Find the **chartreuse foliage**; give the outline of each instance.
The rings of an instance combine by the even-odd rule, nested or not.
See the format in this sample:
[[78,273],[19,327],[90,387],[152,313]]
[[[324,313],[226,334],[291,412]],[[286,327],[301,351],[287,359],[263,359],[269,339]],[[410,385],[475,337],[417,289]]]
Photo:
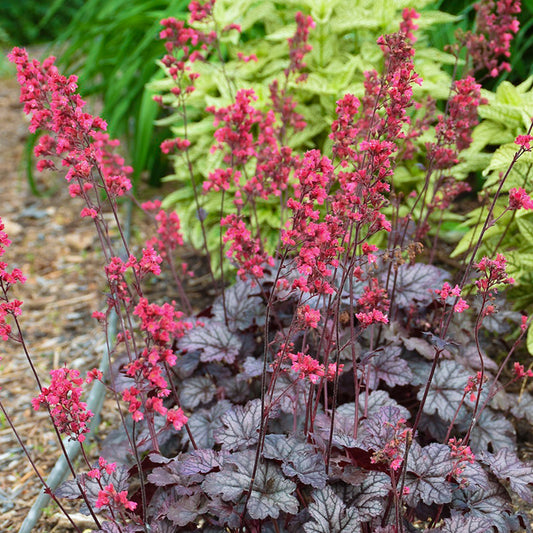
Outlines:
[[532,182],[532,173],[533,157],[530,152],[525,152],[514,164],[508,174],[507,171],[516,153],[515,137],[527,133],[533,114],[533,76],[516,87],[507,81],[502,82],[495,92],[483,91],[483,96],[490,102],[478,110],[483,120],[473,131],[473,142],[470,148],[463,153],[464,161],[454,169],[457,177],[465,177],[472,172],[482,172],[481,191],[483,198],[479,206],[466,215],[465,224],[468,230],[457,245],[452,255],[458,256],[467,252],[480,235],[482,224],[492,199],[499,194],[492,216],[499,221],[490,227],[484,234],[476,259],[499,251],[507,256],[509,274],[516,280],[515,287],[510,289],[510,296],[517,309],[529,310],[533,309],[533,212],[529,210],[506,210],[509,204],[508,192],[512,189],[521,187],[529,190]]
[[[214,130],[213,115],[204,111],[207,106],[220,108],[230,104],[237,90],[252,88],[258,97],[253,107],[268,110],[270,94],[269,86],[275,79],[284,84],[284,70],[289,66],[289,50],[287,41],[296,31],[295,13],[301,11],[312,16],[316,26],[308,35],[312,50],[305,58],[307,78],[304,82],[289,81],[289,90],[298,104],[296,110],[307,122],[304,130],[289,134],[285,143],[300,155],[312,147],[330,149],[331,145],[328,135],[335,116],[336,101],[348,92],[360,97],[363,93],[364,72],[379,67],[384,57],[376,41],[380,35],[397,31],[401,20],[402,9],[412,4],[406,0],[395,2],[381,1],[319,0],[282,2],[241,0],[236,1],[224,0],[214,4],[214,17],[220,29],[234,22],[241,26],[242,33],[231,31],[223,35],[221,55],[206,62],[195,62],[192,69],[201,75],[195,83],[196,90],[187,99],[187,122],[186,127],[179,109],[157,122],[160,126],[171,126],[174,135],[192,141],[188,153],[194,170],[194,179],[199,188],[210,172],[222,165],[222,152],[211,152]],[[189,167],[177,156],[173,173],[164,181],[177,181],[176,189],[164,199],[163,205],[179,212],[186,239],[198,248],[204,247],[199,217],[204,217],[209,251],[214,252],[219,246],[219,227],[222,193],[212,192],[199,200],[203,211],[198,214]],[[416,22],[418,26],[415,61],[415,69],[424,81],[417,94],[418,100],[427,95],[444,100],[448,98],[451,80],[442,65],[454,65],[454,57],[427,45],[425,30],[432,30],[437,24],[455,20],[454,16],[428,9]],[[259,202],[256,206],[258,223],[271,251],[277,243],[280,218],[280,201]],[[178,107],[178,99],[169,92],[176,83],[167,75],[166,79],[150,84],[151,89],[164,95],[162,101],[172,109]],[[411,181],[422,180],[422,170],[414,164],[407,169],[398,169],[397,178]],[[255,53],[257,61],[243,62],[236,56],[239,52],[247,56]],[[228,201],[224,203],[224,213],[235,212],[235,207]],[[211,253],[215,268],[219,263],[218,254]],[[417,2],[417,9],[424,8],[429,2]]]

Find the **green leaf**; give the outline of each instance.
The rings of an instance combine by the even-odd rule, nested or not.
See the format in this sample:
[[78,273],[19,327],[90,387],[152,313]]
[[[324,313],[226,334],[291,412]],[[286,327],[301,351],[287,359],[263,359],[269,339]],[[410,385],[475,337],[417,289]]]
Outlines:
[[533,328],[531,322],[529,323],[526,341],[526,346],[529,353],[533,356]]
[[529,219],[532,217],[525,218],[527,217],[515,217],[515,221],[522,236],[526,239],[527,247],[533,246],[533,221]]
[[[482,225],[480,224],[469,230],[461,239],[454,250],[449,256],[453,258],[462,255],[462,254],[471,250],[475,247],[481,233]],[[496,234],[501,233],[502,229],[496,226],[487,229],[484,235],[485,240],[486,239]]]
[[498,103],[506,104],[518,107],[522,105],[522,98],[519,92],[514,85],[507,81],[503,81],[498,87],[496,91],[496,96]]
[[[494,153],[491,159],[489,166],[482,172],[485,177],[493,171],[499,172],[507,170],[511,164],[518,150],[518,146],[513,143],[508,143],[498,148]],[[533,162],[533,156],[532,156],[526,152],[524,156],[529,156],[530,162]]]

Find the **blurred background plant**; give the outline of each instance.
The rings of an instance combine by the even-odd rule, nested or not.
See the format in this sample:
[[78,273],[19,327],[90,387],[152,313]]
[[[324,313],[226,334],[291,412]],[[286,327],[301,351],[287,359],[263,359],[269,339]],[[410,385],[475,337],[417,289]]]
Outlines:
[[[158,37],[160,19],[171,16],[184,18],[189,0],[148,0],[132,2],[127,0],[59,0],[44,2],[23,0],[19,1],[1,1],[0,6],[0,40],[6,49],[16,45],[25,46],[47,42],[46,54],[52,53],[58,57],[58,64],[64,73],[79,75],[80,93],[101,105],[101,115],[108,123],[110,136],[120,138],[127,151],[127,158],[134,168],[133,180],[136,187],[143,172],[151,185],[160,185],[160,178],[168,172],[167,164],[161,157],[159,146],[162,140],[169,136],[168,130],[154,125],[159,109],[152,99],[152,94],[145,87],[146,83],[161,75],[155,61],[164,53]],[[32,150],[37,136],[29,136],[26,154],[26,171],[33,193],[40,194],[33,177]],[[9,68],[4,57],[0,70]]]
[[4,47],[13,46],[25,46],[50,42],[57,38],[64,30],[84,3],[84,0],[50,0],[46,1],[30,0],[1,0],[0,5],[0,41]]

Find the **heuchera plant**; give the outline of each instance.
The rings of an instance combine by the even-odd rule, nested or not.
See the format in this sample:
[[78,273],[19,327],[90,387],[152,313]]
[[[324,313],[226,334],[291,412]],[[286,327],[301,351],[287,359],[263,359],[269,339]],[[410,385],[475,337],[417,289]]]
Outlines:
[[[33,407],[47,409],[60,441],[62,435],[81,442],[85,465],[56,491],[41,483],[62,509],[61,498],[83,499],[82,511],[92,515],[97,532],[252,531],[393,533],[417,530],[449,532],[530,530],[527,517],[511,503],[514,496],[532,504],[533,467],[519,459],[513,417],[532,424],[532,397],[523,387],[533,372],[513,359],[530,323],[525,315],[506,314],[516,332],[504,353],[494,353],[494,339],[505,300],[496,294],[512,284],[504,254],[477,257],[483,235],[493,220],[489,215],[463,270],[451,272],[434,263],[438,231],[426,256],[421,253],[431,220],[423,214],[448,209],[463,188],[447,173],[470,143],[481,89],[473,76],[480,65],[498,70],[507,50],[473,47],[482,34],[473,32],[463,41],[475,63],[452,85],[447,110],[436,118],[435,137],[426,145],[426,185],[408,200],[395,190],[394,179],[398,161],[416,156],[413,142],[433,121],[432,115],[413,121],[413,86],[422,82],[413,65],[417,12],[408,9],[398,32],[380,37],[377,43],[383,54],[383,70],[366,72],[364,96],[340,95],[330,135],[330,154],[314,149],[298,155],[283,143],[285,130],[305,127],[282,83],[272,88],[272,110],[257,111],[253,90],[237,90],[231,106],[211,109],[217,127],[212,149],[223,152],[223,165],[210,175],[204,191],[236,189],[231,199],[238,210],[220,218],[220,254],[237,268],[237,282],[225,287],[209,307],[194,315],[183,284],[188,268],[175,265],[175,251],[182,243],[179,214],[162,211],[157,201],[142,206],[157,225],[157,233],[138,254],[130,249],[121,229],[116,200],[130,191],[129,168],[113,150],[116,145],[104,132],[107,124],[85,112],[74,77],[62,77],[51,58],[40,64],[18,48],[9,55],[17,67],[26,112],[32,115],[31,129],[47,130],[36,150],[42,168],[54,168],[58,157],[66,167],[70,193],[86,202],[80,215],[92,219],[102,244],[109,292],[104,309],[93,314],[104,326],[115,312],[120,326],[109,377],[91,369],[85,378],[69,367],[53,370],[49,387],[43,385],[33,366],[20,326],[21,304],[8,293],[24,276],[0,262],[0,333],[23,346],[38,387]],[[162,21],[167,53],[163,60],[174,79],[186,114],[186,103],[197,76],[191,68],[209,46],[217,46],[218,30],[211,1],[190,3],[190,21],[214,28],[201,31],[170,18]],[[125,424],[112,435],[97,464],[90,464],[83,445],[91,415],[82,399],[83,386],[95,379],[106,382]],[[241,211],[260,199],[276,197],[282,205],[278,246],[273,256],[266,251],[260,225]],[[305,77],[305,61],[314,20],[299,12],[296,33],[289,40],[291,60],[285,76]],[[165,262],[179,287],[180,302],[151,302],[143,289],[143,278],[160,275]],[[482,2],[481,11],[497,18],[515,16],[519,2]],[[112,210],[126,254],[121,258],[110,238],[104,210]],[[162,150],[179,150],[188,166],[188,138],[166,141]],[[517,139],[517,151],[508,171],[530,149],[530,131]],[[514,192],[515,209],[528,208],[530,200],[526,190]],[[1,254],[10,243],[0,230]],[[412,213],[421,210],[415,225]]]

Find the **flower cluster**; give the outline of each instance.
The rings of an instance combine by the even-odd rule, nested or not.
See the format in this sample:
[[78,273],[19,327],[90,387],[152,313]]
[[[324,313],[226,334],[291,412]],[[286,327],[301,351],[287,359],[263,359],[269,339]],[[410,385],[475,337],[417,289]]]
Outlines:
[[[22,302],[16,299],[9,301],[8,292],[11,286],[17,283],[23,283],[27,280],[23,275],[20,269],[16,268],[12,269],[10,273],[7,269],[7,263],[0,261],[0,338],[7,341],[11,332],[11,325],[7,323],[6,318],[9,316],[16,316],[20,315]],[[2,256],[11,243],[6,233],[3,231],[5,227],[0,217],[0,256]]]
[[449,283],[445,282],[443,285],[442,289],[435,289],[435,293],[440,296],[438,297],[442,303],[447,303],[448,298],[454,297],[456,301],[454,305],[454,312],[459,313],[464,311],[470,307],[461,297],[461,292],[460,288],[457,284],[452,288]]
[[116,467],[116,463],[108,463],[105,458],[99,456],[98,464],[86,474],[93,479],[101,479],[103,473],[110,475],[115,471]]
[[[312,50],[312,46],[308,44],[309,30],[315,27],[315,24],[311,16],[306,16],[301,12],[297,12],[295,17],[297,26],[296,34],[288,40],[289,45],[290,63],[289,67],[285,71],[285,75],[287,76],[292,72],[302,71],[306,65],[303,61],[304,56]],[[297,81],[302,81],[306,79],[306,74],[301,73]]]
[[135,502],[128,500],[128,495],[126,490],[117,492],[112,482],[104,487],[104,489],[99,491],[95,506],[99,508],[107,506],[115,510],[121,511],[125,510],[130,511],[134,511],[138,505]]
[[469,481],[462,476],[467,464],[471,464],[475,463],[475,456],[470,447],[463,443],[462,439],[451,438],[448,443],[451,449],[450,453],[453,460],[453,468],[450,474],[457,479],[461,486],[465,486]]
[[264,277],[264,267],[267,265],[274,266],[274,260],[262,248],[259,238],[253,238],[250,231],[246,227],[243,221],[237,215],[231,214],[221,219],[221,226],[228,227],[223,237],[223,243],[230,242],[230,246],[226,253],[227,257],[231,259],[239,267],[237,273],[245,281],[249,275],[254,279],[258,279]]
[[470,402],[475,402],[477,396],[481,391],[483,381],[487,379],[481,372],[477,372],[476,376],[469,376],[467,384],[464,389],[464,394],[468,395]]
[[525,210],[529,210],[533,209],[533,199],[526,192],[523,188],[519,187],[518,188],[514,188],[509,191],[509,209],[514,210],[524,209]]
[[533,377],[533,370],[529,369],[525,370],[523,365],[517,362],[515,362],[513,368],[513,372],[516,380],[517,379],[522,379],[526,377]]
[[[276,94],[272,98],[282,98],[278,102],[280,107],[279,111],[283,122],[281,126],[277,126],[274,111],[262,112],[251,104],[258,99],[253,90],[238,90],[233,104],[220,108],[208,107],[207,111],[214,113],[215,137],[217,144],[212,147],[212,151],[225,150],[224,162],[232,167],[228,169],[218,169],[210,175],[203,190],[228,190],[232,182],[236,188],[234,204],[241,207],[247,198],[252,199],[256,197],[267,200],[272,196],[280,196],[282,191],[286,189],[291,170],[297,166],[298,159],[293,155],[291,148],[279,145],[278,138],[282,135],[281,130],[289,126],[300,128],[302,125],[294,113],[290,102]],[[255,162],[255,172],[250,176],[245,167],[253,158]],[[240,180],[242,173],[246,178],[245,183],[241,185]]]
[[[112,152],[120,143],[104,133],[108,125],[99,117],[93,116],[83,111],[85,103],[76,92],[77,86],[77,76],[66,77],[60,74],[54,64],[55,58],[51,56],[40,64],[37,60],[30,61],[25,50],[15,47],[8,57],[16,65],[18,79],[21,86],[21,100],[24,104],[24,112],[31,115],[30,131],[34,132],[38,129],[50,132],[54,135],[43,135],[35,149],[35,154],[40,157],[62,157],[62,166],[67,167],[66,179],[71,185],[69,194],[83,196],[89,206],[83,211],[83,216],[98,217],[99,205],[92,204],[86,193],[94,187],[102,188],[111,198],[124,195],[131,187],[129,176],[132,171],[131,167],[124,165],[124,159]],[[53,159],[44,159],[39,162],[38,169],[55,168]]]
[[495,259],[492,260],[487,257],[483,257],[476,266],[477,270],[483,274],[483,277],[475,282],[475,284],[479,291],[483,293],[487,293],[491,290],[495,290],[495,287],[499,285],[510,285],[514,283],[514,279],[508,276],[506,272],[506,259],[502,254],[498,253]]
[[179,429],[187,420],[181,409],[169,411],[163,404],[163,399],[170,394],[167,381],[163,374],[165,370],[165,365],[174,366],[177,359],[171,347],[173,340],[182,337],[186,331],[192,327],[190,323],[182,320],[183,313],[175,310],[174,305],[166,303],[161,306],[154,304],[149,304],[147,298],[141,298],[133,313],[141,320],[140,329],[146,333],[146,346],[137,358],[126,365],[125,369],[126,375],[135,379],[136,384],[124,390],[122,395],[124,400],[128,405],[128,409],[136,422],[145,418],[140,409],[144,404],[145,412],[156,412],[167,418],[168,423]]
[[178,214],[174,211],[168,214],[161,208],[161,202],[157,200],[153,202],[146,202],[142,204],[142,208],[148,213],[155,212],[155,220],[157,224],[157,232],[158,236],[154,236],[146,242],[146,247],[152,247],[157,250],[163,259],[172,257],[172,253],[178,246],[182,246],[184,242],[181,232],[181,222]]
[[466,33],[463,37],[463,42],[467,49],[472,65],[472,73],[481,70],[486,70],[491,77],[496,77],[503,71],[510,71],[510,64],[500,59],[510,57],[510,48],[513,37],[519,31],[519,22],[516,17],[521,12],[520,0],[482,0],[474,5],[477,13],[476,18],[476,31]]
[[292,362],[290,369],[297,375],[299,379],[309,379],[310,383],[317,384],[325,377],[328,381],[333,381],[338,374],[342,373],[343,368],[342,364],[337,367],[336,363],[329,364],[327,368],[322,364],[311,356],[301,352],[293,353],[288,351],[286,355]]
[[88,425],[93,416],[92,412],[87,409],[87,403],[80,401],[83,390],[81,386],[84,382],[78,370],[63,367],[50,371],[51,382],[49,387],[43,387],[40,394],[32,400],[32,405],[36,411],[43,403],[49,410],[55,425],[60,433],[67,435],[72,439],[81,442],[85,441],[85,434],[89,432]]
[[407,38],[412,42],[416,42],[416,38],[413,33],[415,31],[418,29],[418,25],[414,23],[414,20],[420,18],[420,14],[413,8],[404,8],[402,12],[402,21],[400,24],[400,31],[406,34]]
[[406,446],[406,442],[410,442],[412,439],[412,429],[406,426],[406,419],[400,418],[394,425],[388,421],[385,424],[392,434],[392,438],[388,441],[382,449],[375,451],[371,458],[371,463],[386,463],[394,471],[398,471],[403,463]]
[[473,128],[478,122],[477,110],[480,104],[485,104],[486,100],[481,97],[481,86],[475,82],[473,77],[469,76],[464,79],[458,80],[453,85],[453,95],[449,102],[447,116],[439,115],[437,127],[436,125],[437,142],[428,144],[428,156],[433,169],[447,169],[458,163],[457,155],[461,151],[469,147],[472,141],[471,134]]

